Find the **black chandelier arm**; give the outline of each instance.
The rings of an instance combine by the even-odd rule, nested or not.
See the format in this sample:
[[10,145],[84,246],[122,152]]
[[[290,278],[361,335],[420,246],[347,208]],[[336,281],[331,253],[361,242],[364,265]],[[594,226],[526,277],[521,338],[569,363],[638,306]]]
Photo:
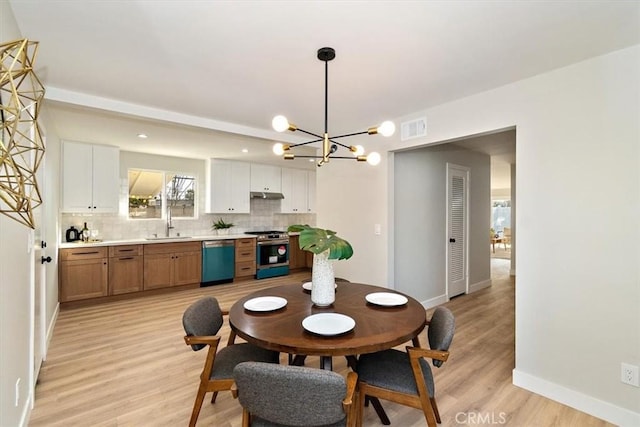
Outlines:
[[319,137],[318,137],[319,139],[309,141],[301,143],[293,144],[290,145],[289,148],[296,148],[294,147],[302,146],[317,142],[323,141],[323,138]]
[[336,139],[354,136],[366,134],[369,134],[369,131],[360,131],[362,132],[357,132],[353,133],[345,134],[337,136],[332,136],[331,139]]
[[337,141],[334,141],[332,136],[329,140],[331,143],[336,144],[342,147],[350,150],[351,148],[351,146],[343,144]]
[[309,135],[313,136],[317,138],[320,138],[321,141],[323,137],[320,135],[307,131],[303,129],[297,128],[296,130],[306,134]]
[[[364,132],[360,133],[347,135],[343,135],[338,137],[333,137],[329,138],[329,141],[342,147],[350,150],[352,146],[346,145],[338,141],[334,141],[335,138],[337,138],[349,136],[362,134],[368,132]],[[288,147],[293,148],[310,144],[323,141],[325,139],[318,136],[318,139],[313,140],[301,143],[292,144]]]
[[[325,158],[323,156],[311,155],[295,155],[295,158],[308,158],[321,159]],[[329,155],[328,158],[333,159],[348,159],[357,160],[357,157],[343,156],[333,156]]]

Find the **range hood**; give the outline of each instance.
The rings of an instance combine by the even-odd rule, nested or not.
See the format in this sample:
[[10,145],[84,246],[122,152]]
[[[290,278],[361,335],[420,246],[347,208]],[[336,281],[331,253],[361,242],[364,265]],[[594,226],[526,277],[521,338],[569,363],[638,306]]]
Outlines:
[[250,192],[250,196],[251,198],[270,199],[284,199],[284,195],[282,193],[268,192]]

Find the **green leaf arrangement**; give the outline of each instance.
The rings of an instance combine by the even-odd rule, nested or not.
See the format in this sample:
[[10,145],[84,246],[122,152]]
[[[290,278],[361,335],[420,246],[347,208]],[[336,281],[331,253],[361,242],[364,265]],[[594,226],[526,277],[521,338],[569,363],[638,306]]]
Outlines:
[[225,229],[233,227],[235,225],[232,223],[227,223],[221,218],[219,218],[218,221],[217,221],[212,224],[212,228],[217,230],[218,229]]
[[345,259],[349,259],[353,254],[353,249],[349,242],[337,236],[335,231],[313,227],[306,225],[296,224],[288,227],[288,232],[299,232],[299,243],[300,249],[309,251],[315,254],[319,254],[329,249],[329,259],[334,259],[338,260]]

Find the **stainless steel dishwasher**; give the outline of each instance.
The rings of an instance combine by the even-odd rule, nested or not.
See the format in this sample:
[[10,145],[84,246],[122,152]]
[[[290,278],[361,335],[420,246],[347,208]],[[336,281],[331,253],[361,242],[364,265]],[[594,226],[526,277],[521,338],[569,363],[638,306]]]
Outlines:
[[232,281],[235,273],[235,241],[231,239],[225,240],[202,241],[202,271],[201,286],[208,286]]

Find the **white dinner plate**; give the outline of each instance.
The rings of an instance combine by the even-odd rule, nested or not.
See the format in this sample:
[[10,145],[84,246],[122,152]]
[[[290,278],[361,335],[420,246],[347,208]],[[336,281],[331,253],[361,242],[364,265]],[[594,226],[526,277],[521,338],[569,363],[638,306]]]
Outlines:
[[342,334],[351,331],[355,326],[355,321],[349,316],[337,313],[321,313],[307,316],[302,322],[303,328],[308,331],[319,335],[332,336]]
[[[312,282],[304,282],[302,286],[303,288],[303,289],[311,291],[312,287]],[[334,284],[334,287],[337,288],[337,284]]]
[[273,296],[266,296],[264,297],[259,297],[251,299],[245,302],[243,306],[246,310],[255,311],[273,311],[279,309],[287,305],[287,300],[284,298]]
[[376,305],[385,306],[398,306],[406,304],[409,300],[404,296],[396,293],[380,292],[368,294],[364,297],[368,302]]

